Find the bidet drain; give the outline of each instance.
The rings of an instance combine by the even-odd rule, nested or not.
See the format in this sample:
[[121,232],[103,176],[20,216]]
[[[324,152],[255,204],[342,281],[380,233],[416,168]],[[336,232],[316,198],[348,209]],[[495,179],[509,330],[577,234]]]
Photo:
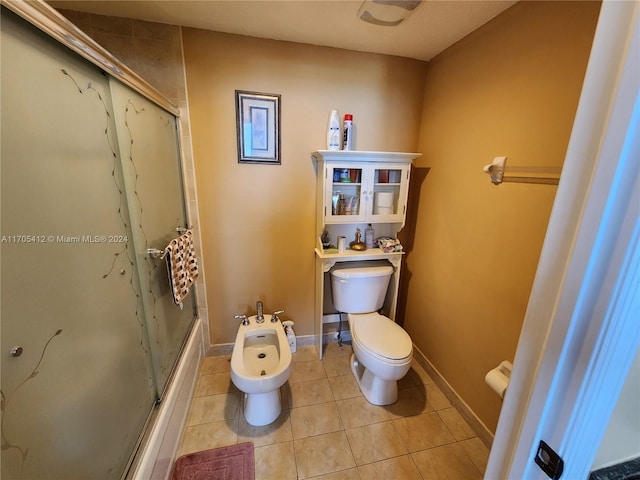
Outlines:
[[258,353],[258,358],[262,359],[266,357],[267,355],[264,353],[260,353],[259,355]]

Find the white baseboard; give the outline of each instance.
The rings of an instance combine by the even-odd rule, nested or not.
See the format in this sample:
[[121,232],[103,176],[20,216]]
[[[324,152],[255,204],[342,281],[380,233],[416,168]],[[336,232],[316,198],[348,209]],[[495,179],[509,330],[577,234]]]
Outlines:
[[426,371],[450,402],[474,431],[486,446],[490,449],[493,442],[494,435],[462,399],[455,390],[425,356],[414,344],[414,358]]

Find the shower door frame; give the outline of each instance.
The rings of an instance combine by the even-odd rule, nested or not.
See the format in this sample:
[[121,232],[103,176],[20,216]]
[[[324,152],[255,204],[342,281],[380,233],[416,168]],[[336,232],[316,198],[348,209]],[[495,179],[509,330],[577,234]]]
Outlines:
[[[180,109],[152,85],[123,63],[116,57],[42,0],[0,0],[0,4],[6,7],[25,20],[80,56],[176,117],[177,136],[181,175],[180,181],[183,194],[183,203],[185,218],[189,228],[193,225],[187,206],[188,200],[185,195],[186,189],[182,163],[183,159],[181,140],[183,136]],[[158,390],[159,403],[163,398],[174,374],[170,374],[168,380],[163,387]],[[190,331],[198,316],[199,298],[194,290],[195,304],[194,321],[191,326]],[[188,333],[181,345],[181,351],[185,346],[189,335]]]
[[[165,438],[168,431],[174,430],[184,423],[187,407],[181,399],[194,388],[197,367],[206,347],[205,340],[208,336],[208,325],[199,320],[198,312],[201,302],[207,300],[198,298],[194,285],[193,295],[195,299],[194,317],[183,341],[175,363],[165,385],[157,391],[158,399],[148,416],[124,472],[124,478],[164,478],[169,473],[164,471],[173,459],[177,445]],[[0,0],[0,5],[5,7],[79,56],[149,100],[175,117],[181,175],[180,180],[183,198],[183,208],[187,225],[192,228],[193,222],[188,206],[187,187],[184,174],[183,128],[180,109],[158,90],[54,9],[41,0]]]
[[[180,109],[154,87],[60,14],[41,0],[36,0],[27,2],[23,0],[0,0],[1,4],[85,59],[111,75],[172,114],[179,119],[180,115]],[[180,122],[177,126],[180,130]]]

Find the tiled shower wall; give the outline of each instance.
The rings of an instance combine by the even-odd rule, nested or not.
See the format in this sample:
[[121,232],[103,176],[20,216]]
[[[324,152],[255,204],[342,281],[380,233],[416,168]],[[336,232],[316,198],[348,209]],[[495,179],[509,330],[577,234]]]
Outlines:
[[205,351],[209,348],[209,327],[205,277],[196,190],[195,174],[192,148],[183,53],[181,28],[177,26],[124,18],[99,15],[68,10],[58,10],[70,21],[158,90],[181,110],[179,119],[185,191],[188,213],[194,233],[196,251],[200,262],[199,275],[196,284],[196,292],[199,317],[203,319]]

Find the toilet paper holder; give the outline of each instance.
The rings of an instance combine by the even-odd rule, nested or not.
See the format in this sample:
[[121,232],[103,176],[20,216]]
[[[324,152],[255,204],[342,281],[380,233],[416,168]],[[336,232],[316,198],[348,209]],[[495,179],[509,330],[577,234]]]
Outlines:
[[503,399],[510,381],[511,372],[513,367],[511,363],[505,360],[501,362],[498,366],[487,373],[485,377],[485,381],[489,387]]

